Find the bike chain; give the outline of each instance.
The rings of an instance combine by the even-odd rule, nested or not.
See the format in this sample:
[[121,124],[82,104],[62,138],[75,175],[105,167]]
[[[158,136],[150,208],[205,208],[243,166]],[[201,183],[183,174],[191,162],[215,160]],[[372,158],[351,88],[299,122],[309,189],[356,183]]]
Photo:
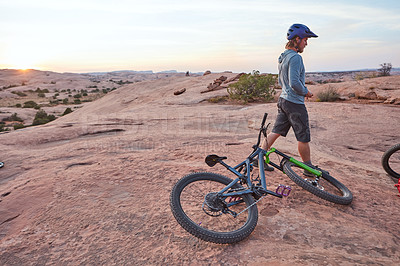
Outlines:
[[[238,217],[241,214],[256,204],[262,199],[266,196],[265,195],[259,198],[259,199],[249,206],[240,212],[235,215],[234,214],[234,218]],[[235,189],[231,189],[231,191],[236,191],[243,190],[246,188],[239,188]]]
[[236,214],[235,218],[241,214],[245,211],[252,207],[252,206],[256,204],[264,197],[266,196],[262,196],[262,197],[249,206],[248,207],[237,214]]

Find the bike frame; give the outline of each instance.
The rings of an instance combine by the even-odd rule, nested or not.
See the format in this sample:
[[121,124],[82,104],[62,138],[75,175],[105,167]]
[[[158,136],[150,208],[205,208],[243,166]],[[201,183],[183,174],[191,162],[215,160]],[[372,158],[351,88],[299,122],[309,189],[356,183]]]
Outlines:
[[[264,162],[283,172],[282,164],[278,165],[274,163],[270,160],[270,154],[275,153],[283,157],[283,160],[287,160],[301,168],[312,173],[318,179],[322,176],[322,172],[311,167],[285,154],[274,148],[267,151],[259,147],[262,132],[266,138],[266,130],[268,126],[264,127],[267,116],[265,112],[259,132],[257,144],[253,146],[253,152],[242,162],[234,167],[230,166],[222,161],[227,157],[219,157],[215,155],[209,155],[211,156],[216,156],[212,158],[213,162],[210,166],[214,166],[217,161],[238,177],[220,191],[218,193],[219,196],[225,198],[230,197],[234,198],[240,196],[254,193],[256,188],[251,179],[252,162],[257,155],[258,157],[259,175],[261,187],[257,187],[264,195],[268,194],[282,198],[283,195],[267,189]],[[249,188],[243,190],[226,192],[230,189],[238,182],[242,181],[243,179]],[[246,175],[240,173],[244,166]],[[227,207],[234,205],[233,203]]]
[[[241,196],[246,194],[250,194],[254,193],[254,185],[251,179],[251,163],[257,155],[258,156],[259,174],[260,179],[261,187],[264,193],[273,195],[274,196],[282,198],[282,195],[275,192],[267,189],[264,162],[263,158],[265,157],[265,161],[266,163],[283,172],[282,167],[272,162],[269,157],[273,152],[281,156],[285,159],[310,172],[318,178],[322,176],[322,172],[318,170],[314,169],[303,163],[285,154],[274,148],[272,148],[267,152],[259,147],[255,151],[250,154],[248,158],[239,164],[234,167],[230,166],[221,160],[217,161],[230,171],[238,177],[220,191],[217,193],[221,196],[225,198],[230,197],[236,197]],[[234,192],[225,193],[230,189],[238,182],[244,179],[246,181],[248,188],[240,191]],[[236,169],[242,169],[246,166],[246,176]]]

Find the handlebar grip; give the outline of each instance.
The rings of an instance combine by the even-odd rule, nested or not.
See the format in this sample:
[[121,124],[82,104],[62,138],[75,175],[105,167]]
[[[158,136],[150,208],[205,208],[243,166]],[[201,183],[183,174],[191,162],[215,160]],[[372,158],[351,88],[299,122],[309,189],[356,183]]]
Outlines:
[[265,124],[266,118],[267,120],[268,113],[265,113],[262,121],[261,127],[263,127]]

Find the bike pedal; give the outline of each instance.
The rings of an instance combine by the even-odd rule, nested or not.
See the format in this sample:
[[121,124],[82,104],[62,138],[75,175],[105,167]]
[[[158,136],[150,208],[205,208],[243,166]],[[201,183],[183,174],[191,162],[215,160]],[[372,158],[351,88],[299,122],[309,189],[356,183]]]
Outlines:
[[288,186],[280,184],[277,188],[276,191],[277,194],[281,195],[286,197],[289,196],[289,195],[291,191],[292,190],[290,186]]

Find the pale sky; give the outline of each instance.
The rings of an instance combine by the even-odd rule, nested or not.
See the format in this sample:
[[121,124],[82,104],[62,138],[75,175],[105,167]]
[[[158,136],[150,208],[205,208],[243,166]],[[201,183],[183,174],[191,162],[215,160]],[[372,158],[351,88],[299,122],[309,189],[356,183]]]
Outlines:
[[170,70],[200,72],[207,70],[214,72],[228,71],[249,73],[254,69],[262,72],[277,73],[277,59],[284,50],[287,29],[294,23],[305,24],[320,37],[310,39],[303,55],[306,71],[337,71],[369,68],[376,69],[383,63],[392,63],[393,67],[400,67],[400,1],[371,1],[367,0],[343,1],[322,1],[214,0],[190,1],[148,0],[144,1],[124,0],[0,0],[0,68],[30,68],[60,72],[84,72],[126,70],[148,70],[159,71]]

